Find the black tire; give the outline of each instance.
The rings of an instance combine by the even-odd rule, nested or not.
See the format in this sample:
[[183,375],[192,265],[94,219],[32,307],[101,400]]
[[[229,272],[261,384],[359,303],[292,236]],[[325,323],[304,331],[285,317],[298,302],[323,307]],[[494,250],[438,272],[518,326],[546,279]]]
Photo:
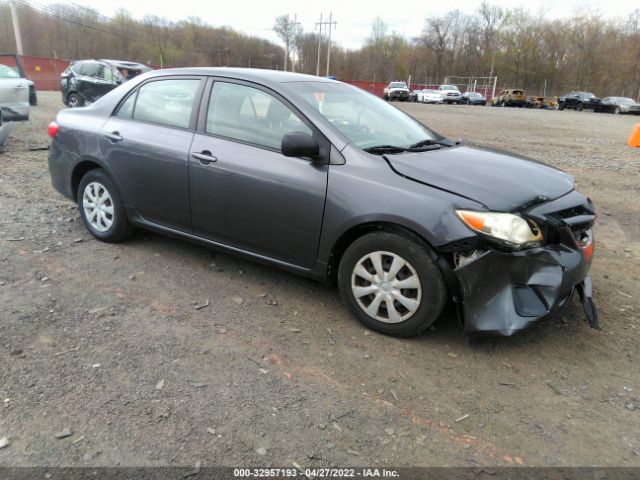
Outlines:
[[559,102],[557,107],[559,111],[561,111],[565,109],[565,107],[564,103],[560,102]]
[[576,106],[576,111],[581,112],[583,109],[583,105],[580,101]]
[[[115,243],[123,241],[127,239],[134,233],[134,229],[128,221],[125,208],[119,192],[116,186],[105,171],[101,169],[94,169],[89,171],[85,174],[80,182],[76,197],[81,217],[84,224],[88,231],[96,238],[102,241],[110,243]],[[103,189],[107,191],[110,198],[109,205],[113,206],[113,213],[110,219],[112,223],[108,229],[104,231],[100,231],[95,228],[88,219],[87,214],[83,205],[83,198],[86,187],[92,183],[99,184]]]
[[[384,334],[397,337],[409,337],[418,335],[423,332],[438,319],[446,303],[447,295],[446,286],[439,268],[431,259],[430,252],[426,246],[406,236],[387,232],[374,232],[362,236],[351,244],[342,256],[338,271],[338,284],[342,299],[349,307],[358,320],[367,327]],[[398,323],[388,323],[369,316],[357,300],[352,290],[352,280],[354,269],[363,258],[375,252],[387,252],[399,256],[411,265],[420,282],[421,289],[420,302],[414,313]],[[391,258],[383,255],[382,267],[385,272],[389,272]],[[398,275],[405,273],[412,277],[412,272],[405,266],[399,271]],[[386,302],[381,302],[376,312],[386,312]],[[406,309],[396,300],[392,300],[399,309]],[[373,294],[359,298],[372,301]],[[406,290],[402,289],[403,295],[411,295],[411,289]],[[363,281],[367,287],[366,280],[356,277],[359,281]]]
[[67,107],[72,108],[80,107],[84,106],[84,99],[78,94],[74,92],[68,95],[66,103]]
[[620,107],[615,107],[614,112],[612,113],[617,114],[621,114],[621,110]]
[[29,89],[29,100],[30,106],[37,106],[37,94],[34,86],[30,84]]

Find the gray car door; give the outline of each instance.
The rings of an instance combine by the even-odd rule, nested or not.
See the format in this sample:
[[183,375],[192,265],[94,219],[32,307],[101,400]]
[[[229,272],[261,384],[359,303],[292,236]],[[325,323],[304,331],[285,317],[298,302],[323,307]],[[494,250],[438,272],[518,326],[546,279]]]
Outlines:
[[191,149],[189,173],[192,221],[194,234],[223,244],[304,268],[312,268],[315,263],[322,222],[327,184],[328,166],[326,162],[283,156],[280,151],[282,135],[292,132],[302,132],[314,135],[319,141],[324,156],[328,156],[328,142],[304,119],[274,93],[251,84],[215,81],[201,113],[202,130],[196,133]]
[[148,81],[131,94],[102,128],[101,145],[102,155],[118,182],[127,205],[145,220],[185,232],[190,232],[188,168],[189,149],[193,139],[197,110],[204,83],[203,79],[195,77],[174,77],[166,79]]

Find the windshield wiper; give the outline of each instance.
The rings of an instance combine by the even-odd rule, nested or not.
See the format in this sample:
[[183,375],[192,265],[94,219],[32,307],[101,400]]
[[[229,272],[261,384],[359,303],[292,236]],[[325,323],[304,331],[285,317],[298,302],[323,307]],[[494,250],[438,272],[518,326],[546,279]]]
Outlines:
[[399,153],[407,151],[407,149],[403,147],[396,146],[390,145],[380,145],[374,146],[362,149],[366,152],[374,154],[395,153]]
[[373,154],[388,154],[408,152],[423,152],[440,149],[442,145],[438,142],[431,143],[431,142],[418,147],[413,146],[405,147],[389,145],[382,145],[369,147],[362,149],[366,152]]
[[426,139],[419,142],[413,144],[408,147],[410,149],[416,149],[422,147],[433,145],[438,145],[448,147],[456,145],[458,143],[446,138],[440,139]]

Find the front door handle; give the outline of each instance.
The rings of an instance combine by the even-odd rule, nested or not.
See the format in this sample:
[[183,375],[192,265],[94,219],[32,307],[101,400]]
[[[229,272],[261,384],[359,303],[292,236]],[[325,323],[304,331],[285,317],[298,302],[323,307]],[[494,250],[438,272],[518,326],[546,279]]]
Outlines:
[[115,131],[111,133],[105,133],[104,136],[113,142],[119,142],[123,140],[123,137],[116,131]]
[[194,152],[192,153],[192,157],[199,160],[201,164],[206,165],[217,161],[217,157],[213,156],[210,151],[205,150],[199,153]]

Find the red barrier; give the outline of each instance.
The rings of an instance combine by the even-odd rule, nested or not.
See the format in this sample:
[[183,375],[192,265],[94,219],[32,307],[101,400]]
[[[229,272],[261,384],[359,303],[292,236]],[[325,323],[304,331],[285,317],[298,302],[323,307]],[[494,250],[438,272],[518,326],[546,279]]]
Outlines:
[[[70,62],[65,60],[44,57],[26,56],[22,56],[21,59],[24,70],[25,77],[33,81],[36,89],[40,91],[47,90],[60,90],[60,75],[66,69]],[[0,63],[13,67],[16,67],[15,57],[11,56],[0,56]]]

